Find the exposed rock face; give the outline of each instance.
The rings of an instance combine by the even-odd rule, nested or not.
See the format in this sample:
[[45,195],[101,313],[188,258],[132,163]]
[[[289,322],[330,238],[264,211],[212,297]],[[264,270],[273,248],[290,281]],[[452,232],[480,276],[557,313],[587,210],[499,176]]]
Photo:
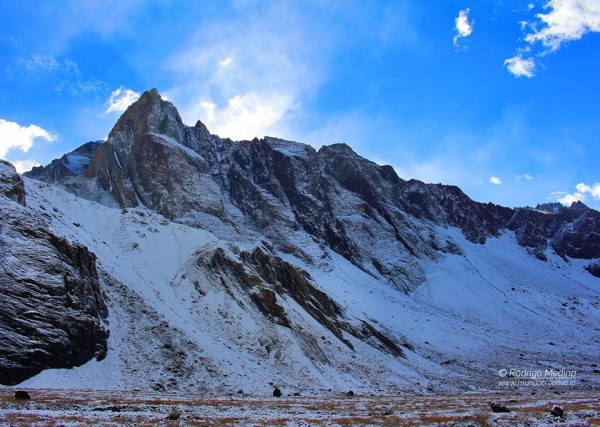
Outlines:
[[552,211],[537,209],[517,209],[506,227],[514,231],[520,244],[531,249],[534,254],[540,258],[544,259],[543,251],[549,246],[559,255],[575,258],[590,259],[600,258],[600,212],[591,209],[578,201],[568,208],[561,206],[555,206]]
[[0,195],[12,200],[24,206],[25,206],[25,191],[23,182],[16,172],[14,166],[8,162],[0,159]]
[[596,261],[592,263],[586,268],[592,275],[593,275],[600,278],[600,261]]
[[111,132],[107,142],[98,147],[92,161],[79,180],[68,185],[69,189],[82,196],[109,205],[124,207],[145,206],[173,220],[219,233],[228,228],[227,237],[243,229],[238,239],[249,240],[248,230],[255,230],[256,236],[267,237],[277,250],[292,252],[310,262],[319,262],[302,253],[302,247],[293,241],[299,230],[305,231],[316,241],[332,249],[363,270],[406,292],[412,290],[425,280],[419,260],[435,260],[445,253],[456,253],[456,245],[451,241],[438,242],[435,236],[435,226],[451,226],[460,228],[467,239],[475,243],[483,243],[507,230],[514,231],[518,242],[537,258],[546,259],[545,251],[550,247],[561,256],[591,259],[600,258],[600,213],[579,204],[566,208],[513,209],[474,202],[457,187],[400,179],[390,166],[380,166],[357,155],[345,144],[324,145],[317,153],[311,146],[269,137],[238,142],[212,135],[200,121],[193,127],[184,126],[177,110],[154,90],[146,92],[124,113]]
[[224,286],[243,286],[242,291],[248,294],[258,310],[274,322],[286,327],[291,327],[291,323],[282,307],[278,304],[278,300],[287,296],[292,298],[310,315],[332,332],[338,339],[351,348],[353,347],[343,336],[342,330],[355,334],[352,328],[344,322],[340,308],[324,293],[313,286],[309,274],[286,262],[279,257],[268,252],[265,248],[259,247],[251,251],[240,251],[233,246],[227,250],[219,247],[210,250],[202,254],[198,261],[199,265],[207,267],[216,275],[221,276],[221,281]]
[[[7,385],[17,384],[47,368],[63,368],[81,365],[94,357],[100,360],[106,354],[108,332],[103,325],[108,313],[101,294],[96,267],[96,257],[84,246],[73,244],[49,231],[45,218],[24,207],[23,183],[13,169],[12,186],[2,185],[0,196],[0,214],[3,219],[0,226],[0,335],[3,341],[0,350],[0,383]],[[3,164],[2,182],[6,182],[6,165]],[[20,189],[17,193],[20,204],[14,203],[15,188]]]
[[89,165],[97,149],[104,141],[91,141],[64,155],[59,159],[53,160],[48,166],[39,166],[35,167],[30,171],[25,173],[24,176],[35,179],[54,184],[59,183],[65,183],[70,178],[80,176]]
[[251,300],[259,311],[273,322],[288,328],[295,328],[283,308],[277,301],[290,297],[309,315],[326,328],[342,343],[353,350],[353,346],[343,333],[346,333],[366,342],[370,345],[396,357],[404,357],[403,347],[413,351],[411,344],[399,337],[391,338],[371,324],[363,321],[360,329],[353,326],[351,321],[345,317],[343,310],[327,295],[312,284],[312,279],[308,273],[286,262],[263,247],[258,247],[250,251],[241,251],[233,245],[228,248],[216,247],[205,250],[199,256],[198,265],[209,269],[221,282],[230,295],[236,295],[232,288],[236,288],[237,292],[245,293],[251,297],[239,301],[242,305],[244,300]]

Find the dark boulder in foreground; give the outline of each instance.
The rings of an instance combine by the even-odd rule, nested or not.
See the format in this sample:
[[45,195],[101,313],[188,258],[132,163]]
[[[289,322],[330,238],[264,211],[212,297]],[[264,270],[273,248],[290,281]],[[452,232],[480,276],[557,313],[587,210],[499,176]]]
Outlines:
[[492,412],[497,413],[507,413],[511,412],[509,408],[503,405],[493,402],[490,404]]
[[108,315],[106,306],[102,298],[96,265],[96,256],[84,246],[69,241],[50,232],[46,218],[26,208],[22,182],[11,164],[1,163],[0,168],[0,216],[2,220],[0,227],[0,334],[2,341],[0,348],[0,383],[4,385],[17,384],[48,368],[68,368],[81,365],[95,357],[100,360],[106,355],[108,333],[103,324]]
[[32,399],[27,391],[20,390],[17,390],[14,394],[15,399],[20,400],[27,400]]
[[554,405],[550,413],[553,417],[560,417],[560,418],[564,417],[564,408],[560,407],[561,406]]

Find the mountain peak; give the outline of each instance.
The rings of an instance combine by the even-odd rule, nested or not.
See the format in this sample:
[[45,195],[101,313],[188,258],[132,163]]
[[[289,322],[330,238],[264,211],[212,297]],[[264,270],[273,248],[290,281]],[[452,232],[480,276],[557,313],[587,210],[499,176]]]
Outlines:
[[335,144],[325,145],[319,149],[319,153],[328,155],[333,154],[340,154],[345,156],[354,157],[359,157],[356,153],[348,144],[344,143],[333,143]]
[[579,210],[583,211],[584,210],[588,210],[590,209],[587,205],[580,201],[575,201],[570,205],[570,209]]
[[156,88],[152,88],[143,93],[142,96],[147,95],[147,96],[158,97],[162,97]]
[[164,134],[179,140],[181,136],[181,131],[184,125],[176,108],[172,103],[163,99],[157,89],[153,88],[143,93],[137,101],[130,105],[117,122],[109,134],[109,139],[116,137],[120,134],[129,134],[142,135],[150,132],[155,133]]

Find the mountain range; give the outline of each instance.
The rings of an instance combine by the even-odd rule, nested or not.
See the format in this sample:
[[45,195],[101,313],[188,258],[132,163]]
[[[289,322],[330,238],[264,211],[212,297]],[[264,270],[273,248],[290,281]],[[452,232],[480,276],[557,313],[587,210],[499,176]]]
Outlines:
[[89,142],[62,157],[19,176],[8,162],[0,163],[1,254],[0,287],[0,383],[38,387],[179,390],[225,393],[246,392],[267,393],[277,386],[288,392],[321,393],[336,389],[386,393],[410,390],[433,392],[498,388],[499,369],[563,369],[577,372],[577,387],[600,387],[600,213],[579,202],[567,207],[554,203],[515,209],[473,201],[457,187],[400,178],[391,166],[381,166],[358,155],[347,144],[314,147],[273,137],[238,142],[212,134],[199,120],[193,127],[184,125],[176,108],[152,88],[124,112],[105,141]]

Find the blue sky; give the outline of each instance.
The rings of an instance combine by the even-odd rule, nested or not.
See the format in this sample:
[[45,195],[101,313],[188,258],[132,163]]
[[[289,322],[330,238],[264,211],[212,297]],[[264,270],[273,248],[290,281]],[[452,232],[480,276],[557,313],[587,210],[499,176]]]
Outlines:
[[580,200],[600,210],[600,0],[486,1],[431,0],[365,1],[136,1],[0,1],[0,156],[16,163],[22,171],[37,163],[44,164],[88,141],[105,138],[123,110],[144,90],[155,87],[177,107],[187,125],[202,119],[211,132],[237,140],[272,135],[317,146],[345,141],[363,156],[382,164],[392,164],[402,178],[458,185],[475,200],[511,206],[535,205],[542,202]]

